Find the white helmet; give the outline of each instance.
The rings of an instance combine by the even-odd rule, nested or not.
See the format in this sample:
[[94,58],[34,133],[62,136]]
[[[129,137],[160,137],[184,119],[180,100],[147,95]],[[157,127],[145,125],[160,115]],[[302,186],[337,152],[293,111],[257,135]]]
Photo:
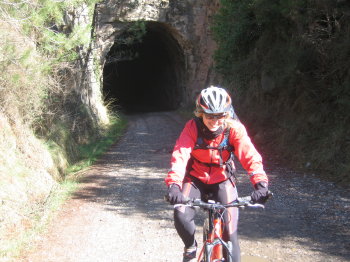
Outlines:
[[207,88],[202,90],[196,101],[196,107],[198,112],[209,113],[207,114],[225,113],[230,112],[230,111],[232,107],[231,102],[231,98],[225,89],[213,86],[211,86]]

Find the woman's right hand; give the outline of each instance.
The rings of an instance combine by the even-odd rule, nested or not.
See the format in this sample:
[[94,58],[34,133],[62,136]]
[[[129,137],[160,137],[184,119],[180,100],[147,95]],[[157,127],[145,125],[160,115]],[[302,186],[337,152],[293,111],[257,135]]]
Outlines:
[[172,205],[184,203],[185,202],[185,198],[182,193],[180,187],[176,184],[171,184],[168,189],[168,199],[169,201]]

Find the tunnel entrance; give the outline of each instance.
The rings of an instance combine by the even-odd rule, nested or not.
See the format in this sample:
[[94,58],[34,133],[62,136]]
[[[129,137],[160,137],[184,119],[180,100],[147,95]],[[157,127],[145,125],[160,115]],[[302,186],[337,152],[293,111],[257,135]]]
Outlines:
[[119,110],[126,112],[139,112],[156,111],[173,110],[178,108],[183,98],[184,86],[184,55],[182,49],[173,35],[168,25],[156,22],[147,22],[146,27],[146,32],[142,37],[141,42],[130,44],[119,44],[117,39],[107,55],[105,65],[103,71],[103,91],[106,101],[111,103]]

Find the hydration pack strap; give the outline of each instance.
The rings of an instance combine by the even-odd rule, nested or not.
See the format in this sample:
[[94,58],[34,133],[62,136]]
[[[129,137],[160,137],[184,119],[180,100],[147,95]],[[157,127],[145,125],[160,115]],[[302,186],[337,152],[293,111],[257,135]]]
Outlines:
[[[201,119],[195,118],[195,120],[197,127],[197,140],[193,150],[200,149],[211,149],[218,150],[220,155],[220,167],[221,167],[225,164],[230,163],[228,162],[233,161],[234,156],[232,152],[234,151],[234,147],[229,144],[229,142],[230,128],[226,128],[224,132],[224,137],[222,141],[218,147],[214,147],[209,145],[205,143],[203,138],[200,135],[199,129],[199,125],[198,121]],[[230,152],[230,156],[228,160],[224,162],[222,158],[222,150],[226,150]],[[209,166],[217,165],[218,164],[208,163],[203,163]],[[200,162],[199,160],[195,159],[195,160]]]

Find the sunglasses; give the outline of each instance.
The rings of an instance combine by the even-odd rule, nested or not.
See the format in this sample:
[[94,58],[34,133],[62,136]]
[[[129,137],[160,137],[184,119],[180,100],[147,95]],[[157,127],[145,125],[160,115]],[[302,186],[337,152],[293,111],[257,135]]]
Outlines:
[[215,120],[213,119],[217,120],[221,120],[225,118],[227,114],[213,115],[215,114],[204,114],[205,118],[206,118],[210,120]]

